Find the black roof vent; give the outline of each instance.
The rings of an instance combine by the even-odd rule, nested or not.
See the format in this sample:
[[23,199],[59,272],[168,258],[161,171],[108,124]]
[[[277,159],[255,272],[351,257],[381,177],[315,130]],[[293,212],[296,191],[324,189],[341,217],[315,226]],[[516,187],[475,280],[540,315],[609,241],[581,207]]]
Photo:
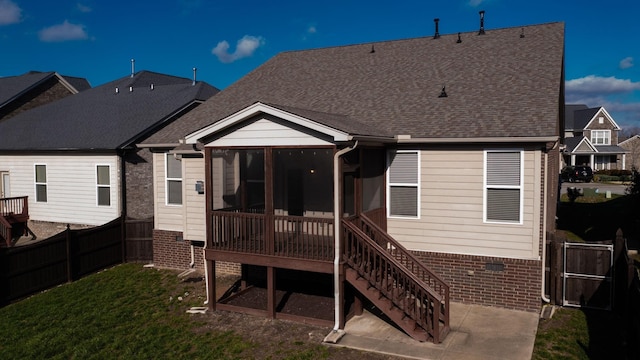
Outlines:
[[445,90],[445,86],[443,86],[441,92],[439,96],[438,96],[439,98],[448,97],[448,96]]
[[458,34],[458,38],[456,42],[456,43],[460,43],[462,42],[460,32]]
[[480,18],[480,27],[478,35],[483,35],[485,34],[484,25],[484,16],[485,12],[486,11],[482,10],[480,12],[479,10]]
[[371,47],[370,53],[375,53],[375,49],[373,43]]
[[524,32],[524,28],[522,28],[521,31],[520,38],[524,38],[525,36]]
[[435,18],[434,20],[435,26],[435,32],[433,38],[433,39],[437,39],[440,38],[439,29],[439,18]]

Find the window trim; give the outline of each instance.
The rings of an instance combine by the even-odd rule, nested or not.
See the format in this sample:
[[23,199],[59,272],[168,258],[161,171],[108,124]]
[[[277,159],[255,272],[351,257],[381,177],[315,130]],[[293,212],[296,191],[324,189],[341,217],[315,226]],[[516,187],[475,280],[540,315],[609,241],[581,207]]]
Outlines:
[[[593,145],[601,145],[605,146],[607,145],[611,145],[611,130],[603,129],[597,129],[595,130],[591,130],[591,133],[590,140]],[[603,134],[602,140],[605,142],[601,143],[597,143],[599,142],[595,141],[601,137],[596,137],[596,134]]]
[[[96,206],[103,207],[109,207],[113,206],[111,199],[111,165],[109,164],[95,164],[95,169],[96,169],[95,173],[96,179],[95,177],[96,191]],[[98,169],[100,167],[107,167],[108,169],[108,175],[109,184],[105,185],[103,184],[99,184]],[[102,188],[109,188],[109,203],[108,205],[104,205],[99,203],[99,189]]]
[[[183,166],[182,161],[178,160],[180,163],[180,178],[170,178],[168,172],[169,168],[168,164],[169,158],[175,156],[174,154],[166,153],[164,159],[164,163],[165,167],[164,171],[165,179],[165,206],[172,206],[179,207],[183,205],[184,201],[183,175],[183,171],[182,166]],[[180,198],[180,203],[169,203],[169,182],[179,182],[181,191]]]
[[[415,150],[392,150],[387,152],[386,190],[386,212],[388,218],[397,219],[406,219],[419,220],[421,217],[421,151],[417,149]],[[400,153],[413,153],[417,154],[416,164],[417,170],[417,176],[416,183],[391,183],[391,171],[392,159],[391,154],[398,154]],[[391,214],[391,190],[393,186],[398,187],[414,187],[417,189],[416,200],[416,216],[402,215]]]
[[[483,170],[483,222],[489,224],[523,225],[524,205],[524,149],[484,149]],[[520,154],[520,185],[487,185],[488,177],[488,162],[487,164],[488,157],[488,153],[514,153],[516,152]],[[511,221],[488,219],[487,209],[488,203],[488,189],[519,189],[519,208],[518,221]]]
[[[35,202],[42,203],[48,203],[48,187],[47,164],[43,163],[34,163],[34,196]],[[40,166],[44,166],[44,168],[45,182],[38,182],[37,179],[37,167]],[[38,186],[44,186],[45,190],[45,195],[46,199],[44,201],[40,200],[38,200]]]

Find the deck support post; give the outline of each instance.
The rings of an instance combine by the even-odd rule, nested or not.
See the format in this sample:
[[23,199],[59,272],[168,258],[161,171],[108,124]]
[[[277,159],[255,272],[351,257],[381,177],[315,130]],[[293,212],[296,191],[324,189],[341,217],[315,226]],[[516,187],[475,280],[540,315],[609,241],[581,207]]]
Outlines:
[[276,294],[275,283],[276,281],[275,276],[276,272],[274,267],[269,266],[267,269],[267,311],[269,318],[276,318]]
[[211,311],[216,311],[216,304],[217,300],[216,295],[216,280],[215,261],[210,260],[206,260],[206,274],[209,281],[208,294],[207,293],[208,301],[208,306]]

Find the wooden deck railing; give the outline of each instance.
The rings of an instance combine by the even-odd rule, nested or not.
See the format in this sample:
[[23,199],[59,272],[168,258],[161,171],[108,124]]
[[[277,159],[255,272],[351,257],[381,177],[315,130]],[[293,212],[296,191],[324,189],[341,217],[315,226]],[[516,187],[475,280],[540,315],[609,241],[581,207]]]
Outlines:
[[0,216],[6,217],[10,215],[28,215],[28,196],[21,196],[23,197],[0,198]]
[[12,224],[17,222],[26,223],[29,217],[28,206],[28,199],[27,195],[22,197],[0,198],[0,240],[4,240],[7,246],[10,247],[14,234],[13,235]]
[[271,255],[295,258],[328,261],[332,261],[334,254],[334,247],[333,218],[315,218],[299,216],[284,216],[254,213],[245,213],[230,211],[213,211],[212,216],[212,238],[208,248],[223,251],[261,255]]
[[[387,250],[375,242],[352,222],[348,220],[343,220],[344,258],[348,265],[355,270],[382,294],[414,321],[431,336],[436,344],[442,341],[440,324],[441,318],[441,305],[449,300],[444,298],[438,293],[432,289],[391,255]],[[444,322],[444,327],[448,327],[448,322]]]

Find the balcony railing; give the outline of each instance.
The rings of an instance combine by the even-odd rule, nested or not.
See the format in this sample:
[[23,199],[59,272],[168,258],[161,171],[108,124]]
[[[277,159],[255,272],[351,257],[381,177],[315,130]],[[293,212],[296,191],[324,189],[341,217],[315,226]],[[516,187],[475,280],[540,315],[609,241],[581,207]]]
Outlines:
[[332,261],[334,256],[334,231],[333,218],[317,218],[298,216],[286,216],[228,211],[214,211],[211,216],[212,226],[212,236],[208,248],[221,251],[262,255],[272,255],[293,258],[326,261]]

